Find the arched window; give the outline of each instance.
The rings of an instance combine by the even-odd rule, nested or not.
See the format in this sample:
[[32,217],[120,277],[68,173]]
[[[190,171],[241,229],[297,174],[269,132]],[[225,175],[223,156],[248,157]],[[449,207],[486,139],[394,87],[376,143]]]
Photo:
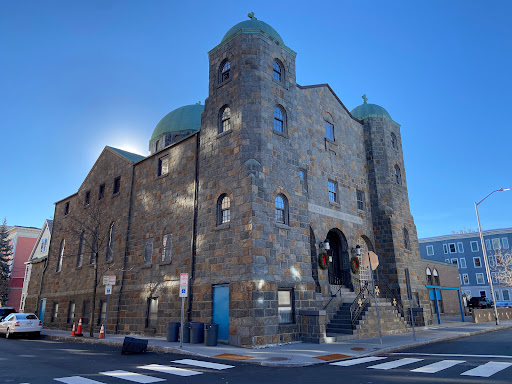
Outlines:
[[60,246],[59,255],[58,259],[56,272],[60,272],[62,268],[63,258],[63,256],[65,248],[65,242],[64,238],[61,242]]
[[106,261],[112,261],[113,257],[114,243],[115,227],[115,223],[113,222],[112,222],[109,229],[109,233],[108,240],[106,256]]
[[397,185],[401,185],[402,183],[401,176],[401,172],[399,167],[397,166],[399,165],[395,165],[394,170],[394,175],[395,181]]
[[217,225],[219,225],[230,222],[230,199],[226,194],[222,194],[219,198],[217,202]]
[[221,64],[219,70],[219,83],[221,83],[228,80],[230,77],[230,64],[229,60],[225,59]]
[[432,273],[430,269],[430,268],[427,267],[426,272],[427,281],[427,285],[433,285],[432,277]]
[[404,228],[403,231],[404,245],[405,249],[410,249],[409,233],[408,233],[407,229]]
[[391,133],[390,140],[391,148],[396,149],[397,147],[397,142],[396,135],[393,133]]
[[434,268],[433,271],[433,285],[440,286],[440,280],[439,275],[437,269]]
[[275,201],[275,219],[277,223],[285,224],[288,225],[288,203],[287,198],[282,194],[280,194],[276,196]]
[[218,132],[219,134],[227,131],[231,129],[231,124],[230,120],[231,116],[231,112],[229,106],[228,107],[227,105],[222,107],[219,113],[219,123]]
[[281,82],[283,78],[283,75],[284,73],[282,64],[276,58],[273,63],[273,78],[277,81]]
[[275,106],[274,111],[274,130],[280,133],[286,133],[286,113],[284,109],[280,106]]
[[85,232],[82,232],[80,236],[78,252],[77,261],[76,267],[82,267],[84,255],[85,236]]

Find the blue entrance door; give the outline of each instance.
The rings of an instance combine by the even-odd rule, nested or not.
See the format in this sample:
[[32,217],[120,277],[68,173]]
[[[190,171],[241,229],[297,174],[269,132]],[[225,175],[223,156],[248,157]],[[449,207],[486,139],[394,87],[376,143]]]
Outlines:
[[46,304],[46,298],[45,298],[41,300],[40,305],[39,314],[39,318],[43,323],[44,321],[45,310]]
[[219,324],[219,328],[218,339],[228,341],[229,331],[229,284],[224,284],[222,285],[213,285],[213,323]]

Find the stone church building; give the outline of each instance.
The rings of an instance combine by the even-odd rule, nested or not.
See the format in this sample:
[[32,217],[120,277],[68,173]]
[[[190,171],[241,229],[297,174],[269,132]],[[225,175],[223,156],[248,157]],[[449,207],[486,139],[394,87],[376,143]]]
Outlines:
[[[55,204],[54,225],[48,257],[33,264],[25,309],[41,314],[46,328],[70,329],[73,322],[83,317],[84,333],[104,323],[108,333],[129,333],[164,336],[168,321],[180,321],[181,300],[178,296],[180,273],[189,273],[190,292],[185,304],[185,321],[220,323],[219,338],[233,345],[252,346],[298,341],[326,342],[346,333],[361,337],[375,332],[374,315],[367,274],[358,269],[364,255],[373,250],[380,260],[375,274],[383,300],[394,303],[382,308],[395,315],[388,318],[381,313],[383,332],[402,332],[410,318],[406,309],[413,307],[417,324],[430,323],[431,317],[414,222],[410,212],[400,127],[383,107],[366,102],[349,111],[328,84],[302,86],[296,83],[295,53],[272,27],[250,14],[250,18],[231,27],[220,43],[209,52],[209,92],[204,104],[188,105],[172,111],[158,123],[149,142],[149,155],[145,157],[106,146],[77,192]],[[115,284],[107,300],[102,277],[115,275]],[[338,321],[344,308],[352,321],[348,331]],[[410,277],[411,295],[406,290],[406,269]],[[403,324],[393,329],[392,322]]]

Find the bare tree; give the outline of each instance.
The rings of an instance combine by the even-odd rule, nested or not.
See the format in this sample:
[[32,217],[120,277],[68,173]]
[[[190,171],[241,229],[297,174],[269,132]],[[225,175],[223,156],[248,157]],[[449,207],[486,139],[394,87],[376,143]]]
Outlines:
[[512,287],[512,256],[510,250],[504,250],[500,248],[494,250],[493,254],[489,256],[489,263],[490,269],[495,276],[499,283],[503,286]]

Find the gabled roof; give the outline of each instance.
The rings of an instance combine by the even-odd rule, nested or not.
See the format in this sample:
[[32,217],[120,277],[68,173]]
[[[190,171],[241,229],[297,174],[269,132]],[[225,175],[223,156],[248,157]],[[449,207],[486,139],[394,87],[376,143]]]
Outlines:
[[124,158],[129,161],[133,163],[135,163],[145,158],[145,156],[144,156],[126,151],[116,148],[108,146],[105,147],[110,150]]
[[50,237],[49,240],[50,240],[52,232],[53,224],[53,220],[47,219],[43,225],[39,235],[36,241],[29,257],[27,263],[32,263],[41,261],[47,258],[47,256],[41,257],[35,257],[35,253],[38,248],[39,250],[40,244],[40,243],[45,232],[45,231],[47,227],[50,233]]

